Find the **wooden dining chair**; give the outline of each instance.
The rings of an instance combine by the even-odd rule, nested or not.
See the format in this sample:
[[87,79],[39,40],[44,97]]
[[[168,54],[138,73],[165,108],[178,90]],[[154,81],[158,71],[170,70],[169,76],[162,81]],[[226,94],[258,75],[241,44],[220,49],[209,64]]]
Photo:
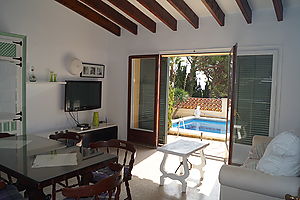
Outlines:
[[[7,179],[4,179],[1,175],[1,171],[0,174],[0,179],[8,183],[12,183],[12,178],[8,173],[7,175]],[[5,138],[15,136],[14,134],[6,133],[0,133],[0,138]]]
[[[100,141],[93,143],[90,144],[90,148],[93,149],[100,150],[101,152],[101,149],[108,153],[116,154],[118,157],[118,163],[122,165],[124,168],[123,182],[125,183],[127,195],[127,200],[131,200],[132,199],[129,185],[129,182],[132,178],[132,171],[135,159],[136,154],[136,150],[134,146],[134,145],[129,142],[121,140],[113,139],[112,140],[104,141]],[[93,172],[94,176],[94,181],[99,181],[102,177],[103,179],[103,174],[107,174],[112,173],[106,168],[102,168],[95,172]]]
[[292,196],[288,194],[285,195],[285,200],[300,200],[300,196],[296,197],[298,196]]
[[15,136],[14,134],[6,133],[0,133],[0,138],[3,138]]
[[93,185],[86,185],[75,188],[65,188],[62,190],[62,194],[66,197],[68,197],[64,200],[79,200],[82,198],[87,199],[85,198],[90,197],[94,200],[108,199],[111,200],[112,198],[116,200],[119,200],[120,191],[121,191],[122,176],[122,172],[123,166],[119,164],[114,163],[110,163],[109,168],[112,170],[113,174],[101,180]]
[[[51,139],[62,142],[68,147],[74,146],[81,142],[82,141],[82,137],[79,133],[73,132],[59,132],[61,133],[57,133],[50,135],[49,134],[49,139]],[[68,178],[65,178],[64,183],[63,182],[57,183],[59,185],[63,187],[63,188],[68,187],[73,187],[79,185],[80,182],[80,180],[81,182],[79,173],[76,177],[77,179],[77,183],[70,185],[69,186]],[[56,193],[61,191],[63,189],[56,189],[56,184],[53,184],[52,187],[52,199],[55,199],[56,197]]]

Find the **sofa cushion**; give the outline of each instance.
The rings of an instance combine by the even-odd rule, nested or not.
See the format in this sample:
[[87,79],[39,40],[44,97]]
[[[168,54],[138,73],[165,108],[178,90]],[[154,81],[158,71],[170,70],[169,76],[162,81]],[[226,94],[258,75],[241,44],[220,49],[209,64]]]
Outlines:
[[256,170],[257,165],[259,161],[258,159],[253,159],[247,158],[246,160],[241,167],[253,170]]
[[[106,168],[102,168],[97,171],[92,172],[93,176],[93,182],[97,182],[114,174],[114,173],[115,172],[108,167],[104,167]],[[126,165],[125,167],[124,165],[124,170],[123,179],[126,180],[131,180],[131,176],[132,176],[129,169],[130,169],[128,165]]]
[[293,131],[286,131],[278,135],[271,141],[267,147],[263,156],[259,161],[257,166],[257,170],[259,170],[265,173],[277,176],[300,176],[300,158],[299,154],[300,150],[300,136]]
[[24,200],[23,196],[19,193],[16,187],[12,185],[7,185],[6,187],[0,190],[0,200]]
[[264,142],[263,142],[252,146],[250,151],[249,152],[249,158],[252,159],[257,159],[257,160],[261,159],[264,154],[264,153],[266,149],[266,148],[270,142],[269,140]]

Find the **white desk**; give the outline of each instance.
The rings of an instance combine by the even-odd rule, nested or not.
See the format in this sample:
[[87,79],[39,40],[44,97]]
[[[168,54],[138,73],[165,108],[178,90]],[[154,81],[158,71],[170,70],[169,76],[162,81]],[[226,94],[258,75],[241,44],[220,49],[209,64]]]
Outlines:
[[[162,172],[162,176],[160,178],[160,185],[164,185],[164,179],[168,177],[174,180],[179,180],[182,184],[182,192],[186,192],[186,190],[187,184],[185,179],[189,176],[188,159],[189,156],[193,153],[197,151],[201,152],[200,153],[201,163],[199,166],[199,169],[201,177],[199,180],[200,181],[203,176],[204,172],[203,169],[204,165],[205,167],[206,161],[203,150],[209,145],[209,143],[184,140],[181,139],[171,143],[158,148],[157,151],[163,152],[164,156],[160,166],[160,171]],[[167,173],[165,170],[165,166],[167,158],[169,154],[175,155],[180,157],[182,160],[184,171],[183,175],[178,175],[174,173]]]

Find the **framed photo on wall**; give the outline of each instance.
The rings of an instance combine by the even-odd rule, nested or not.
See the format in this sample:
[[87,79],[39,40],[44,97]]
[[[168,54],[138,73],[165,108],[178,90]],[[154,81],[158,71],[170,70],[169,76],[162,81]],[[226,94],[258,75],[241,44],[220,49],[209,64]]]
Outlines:
[[82,63],[83,65],[83,69],[81,73],[80,74],[81,77],[99,78],[104,78],[105,66],[102,64],[86,63]]

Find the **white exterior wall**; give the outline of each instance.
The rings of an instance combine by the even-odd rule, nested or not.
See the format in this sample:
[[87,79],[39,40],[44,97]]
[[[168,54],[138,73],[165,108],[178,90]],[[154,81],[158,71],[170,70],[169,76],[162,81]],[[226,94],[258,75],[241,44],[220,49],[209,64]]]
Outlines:
[[[226,119],[227,113],[227,98],[222,98],[222,105],[221,112],[216,111],[202,110],[201,109],[201,113],[200,111],[202,117],[222,118],[225,119]],[[180,108],[176,111],[175,116],[175,118],[191,116],[194,116],[195,109],[190,109]]]

